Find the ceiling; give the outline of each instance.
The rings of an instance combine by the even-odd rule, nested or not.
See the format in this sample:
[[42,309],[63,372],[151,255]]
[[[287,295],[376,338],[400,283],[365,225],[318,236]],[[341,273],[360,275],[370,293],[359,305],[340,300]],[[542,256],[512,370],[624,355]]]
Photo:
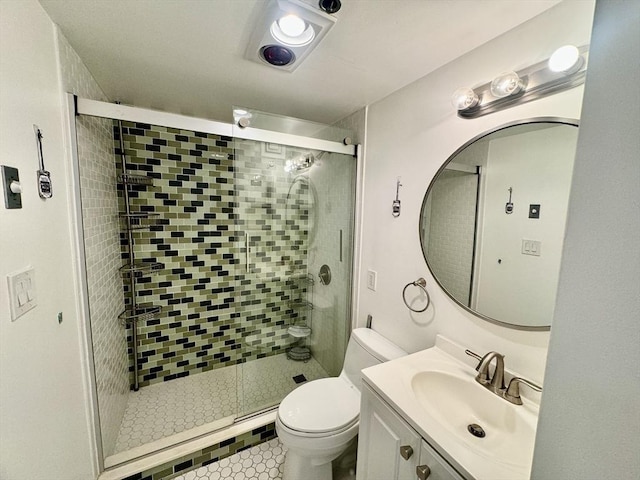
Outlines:
[[513,28],[556,4],[561,0],[344,0],[335,25],[309,57],[291,74],[245,59],[244,54],[251,34],[268,0],[40,0],[41,4],[72,45],[109,98],[127,104],[227,122],[231,122],[233,105],[325,123],[332,123],[365,106],[383,98],[467,52]]

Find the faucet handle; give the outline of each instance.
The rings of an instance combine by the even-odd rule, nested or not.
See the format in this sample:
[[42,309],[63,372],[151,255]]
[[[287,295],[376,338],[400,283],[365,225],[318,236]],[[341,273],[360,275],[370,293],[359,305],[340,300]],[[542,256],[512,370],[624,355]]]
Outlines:
[[507,389],[504,393],[504,398],[508,401],[514,404],[519,405],[523,404],[522,400],[520,396],[519,387],[520,383],[524,384],[538,392],[542,392],[542,387],[530,381],[520,377],[513,377],[510,381]]

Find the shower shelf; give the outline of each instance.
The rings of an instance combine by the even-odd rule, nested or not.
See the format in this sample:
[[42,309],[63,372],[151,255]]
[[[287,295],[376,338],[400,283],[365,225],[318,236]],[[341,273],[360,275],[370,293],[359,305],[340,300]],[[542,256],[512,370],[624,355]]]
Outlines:
[[125,309],[118,317],[123,325],[127,325],[141,321],[146,321],[154,319],[158,317],[163,308],[159,306],[149,305],[144,306],[139,304],[135,309],[129,308]]
[[303,338],[307,337],[311,335],[311,328],[305,325],[292,325],[287,329],[288,334],[296,338]]
[[294,299],[296,300],[291,300],[288,304],[290,307],[295,309],[302,308],[313,309],[313,305],[311,302],[301,299]]
[[160,213],[142,212],[137,212],[133,213],[120,213],[119,216],[127,223],[126,228],[132,230],[149,228],[155,226],[159,224],[160,217]]
[[153,178],[148,176],[129,173],[119,175],[118,180],[121,184],[128,185],[140,185],[149,186],[153,185]]
[[121,272],[123,276],[127,277],[132,274],[136,277],[140,277],[147,273],[152,273],[152,272],[160,270],[164,268],[164,264],[157,262],[138,262],[134,264],[126,264],[120,268],[120,272]]
[[312,285],[316,282],[311,274],[301,274],[299,275],[294,275],[289,277],[289,281],[290,280],[299,284],[308,285]]

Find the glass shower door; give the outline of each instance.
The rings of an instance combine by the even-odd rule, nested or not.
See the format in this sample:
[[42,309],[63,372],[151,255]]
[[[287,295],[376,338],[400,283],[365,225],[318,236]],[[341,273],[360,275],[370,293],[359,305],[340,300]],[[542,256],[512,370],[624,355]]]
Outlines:
[[236,235],[238,256],[236,260],[238,311],[238,328],[242,333],[241,362],[237,367],[239,416],[248,415],[275,406],[292,390],[306,381],[338,374],[341,368],[349,329],[355,178],[356,159],[352,156],[251,140],[235,139],[234,166],[236,205]]

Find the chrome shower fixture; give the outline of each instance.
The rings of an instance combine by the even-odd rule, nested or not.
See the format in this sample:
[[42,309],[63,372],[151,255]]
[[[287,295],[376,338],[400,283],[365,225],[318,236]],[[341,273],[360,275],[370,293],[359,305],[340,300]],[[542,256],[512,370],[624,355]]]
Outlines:
[[313,166],[315,159],[314,155],[310,153],[306,153],[297,157],[293,159],[290,159],[285,162],[284,170],[288,173],[305,171]]

